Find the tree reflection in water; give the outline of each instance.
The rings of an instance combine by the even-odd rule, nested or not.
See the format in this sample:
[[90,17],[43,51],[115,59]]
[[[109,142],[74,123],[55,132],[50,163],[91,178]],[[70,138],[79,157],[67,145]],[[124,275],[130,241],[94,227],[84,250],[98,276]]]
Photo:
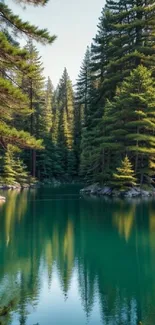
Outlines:
[[[79,197],[70,200],[70,196],[49,198],[45,190],[40,192],[25,190],[20,192],[16,191],[8,191],[6,204],[2,205],[0,209],[0,303],[2,307],[12,301],[12,312],[17,313],[19,324],[27,324],[27,318],[31,312],[32,308],[37,308],[43,284],[42,282],[43,276],[48,278],[48,290],[51,290],[51,285],[55,275],[52,269],[56,269],[62,294],[67,301],[69,291],[74,282],[75,274],[77,277],[79,295],[88,323],[91,318],[94,306],[97,302],[100,310],[100,318],[103,325],[111,325],[115,324],[124,325],[135,325],[141,320],[148,325],[152,325],[154,320],[155,286],[155,262],[154,258],[155,248],[155,201],[149,201],[135,200],[131,201],[109,200],[104,200],[88,198],[79,199]],[[11,324],[13,313],[8,313],[1,321],[5,324]]]

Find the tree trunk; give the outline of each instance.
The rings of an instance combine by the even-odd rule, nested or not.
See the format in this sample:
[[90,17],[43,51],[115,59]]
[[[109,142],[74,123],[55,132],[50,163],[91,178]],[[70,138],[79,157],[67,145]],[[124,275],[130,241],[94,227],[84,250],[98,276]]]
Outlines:
[[[33,148],[31,151],[31,173],[34,178],[36,175],[36,152]],[[31,78],[30,81],[30,109],[33,110],[33,83]],[[31,135],[34,135],[34,113],[32,113],[31,116],[31,124],[30,131]]]
[[[135,174],[137,172],[138,166],[138,157],[139,159],[138,155],[138,151],[139,143],[137,139],[136,143],[137,151],[136,152],[135,165]],[[139,134],[139,128],[137,128],[137,134]]]
[[36,175],[36,150],[32,150],[32,175],[35,179]]

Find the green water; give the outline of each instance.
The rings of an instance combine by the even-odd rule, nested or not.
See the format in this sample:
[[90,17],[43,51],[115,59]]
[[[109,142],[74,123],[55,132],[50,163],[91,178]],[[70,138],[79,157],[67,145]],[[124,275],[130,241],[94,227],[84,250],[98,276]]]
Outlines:
[[131,201],[109,200],[90,198],[81,198],[79,194],[79,188],[75,186],[67,187],[54,189],[24,190],[23,192],[13,191],[6,193],[7,198],[6,203],[0,205],[0,305],[6,305],[12,300],[12,311],[6,316],[0,319],[1,324],[22,325],[100,325],[137,325],[141,320],[143,325],[155,325],[155,200],[135,200]]

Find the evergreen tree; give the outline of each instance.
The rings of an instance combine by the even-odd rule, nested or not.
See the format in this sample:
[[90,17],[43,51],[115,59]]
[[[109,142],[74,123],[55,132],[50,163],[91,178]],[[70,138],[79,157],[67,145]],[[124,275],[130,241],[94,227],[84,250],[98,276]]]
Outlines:
[[[81,169],[82,175],[86,175],[87,181],[91,181],[109,182],[116,167],[116,162],[121,159],[126,151],[125,146],[132,144],[132,150],[130,151],[129,156],[132,156],[132,161],[138,177],[142,184],[144,176],[149,173],[151,175],[154,171],[154,161],[153,157],[154,147],[152,135],[154,131],[145,126],[142,132],[146,135],[139,135],[139,139],[134,142],[133,138],[137,139],[137,135],[132,134],[133,130],[130,123],[130,128],[125,129],[123,125],[123,120],[118,107],[113,100],[117,89],[117,97],[119,97],[119,90],[122,82],[130,73],[134,68],[142,65],[148,67],[154,73],[155,52],[154,51],[154,32],[155,24],[153,23],[154,15],[154,4],[150,1],[117,1],[107,0],[105,7],[102,11],[98,26],[98,31],[93,41],[91,48],[91,76],[94,86],[91,90],[91,94],[89,108],[89,116],[87,126],[84,130],[82,138]],[[149,86],[147,83],[142,96],[148,97]],[[129,102],[126,111],[126,120],[130,120]],[[148,101],[148,107],[154,101],[153,97],[148,99],[145,98],[145,105]],[[143,152],[135,154],[137,146],[137,141]],[[154,123],[152,113],[150,112],[151,123]],[[149,135],[152,140],[152,144],[148,144]],[[136,88],[133,97],[139,90]],[[130,97],[128,92],[126,100]],[[127,137],[130,137],[130,141],[127,141]],[[135,108],[137,106],[135,98]],[[139,107],[143,103],[138,103]],[[147,109],[147,119],[149,113]],[[127,152],[131,149],[127,147]],[[134,161],[133,156],[138,162]],[[143,116],[145,121],[146,116]],[[134,114],[140,114],[140,112]]]
[[[9,144],[15,144],[23,148],[30,148],[34,151],[36,149],[43,149],[42,141],[36,140],[33,133],[24,132],[23,129],[27,131],[25,127],[23,127],[22,123],[17,123],[17,121],[24,119],[24,122],[32,114],[31,105],[29,105],[29,99],[26,92],[24,92],[16,77],[18,73],[29,76],[34,72],[35,68],[31,61],[30,54],[26,49],[20,49],[17,39],[22,36],[33,39],[44,44],[51,43],[55,40],[55,36],[50,36],[46,29],[41,29],[27,22],[22,21],[19,16],[15,15],[9,7],[4,2],[0,2],[0,16],[1,18],[0,35],[0,86],[1,90],[0,95],[0,130],[1,136],[0,143],[1,147],[5,150]],[[26,4],[43,5],[48,1],[42,0],[37,1],[33,0],[28,0],[22,1],[18,1]]]
[[91,75],[90,89],[89,107],[88,111],[87,120],[87,124],[83,127],[82,132],[81,142],[80,169],[80,175],[85,178],[86,181],[91,181],[91,182],[95,180],[94,175],[96,175],[98,171],[99,164],[97,160],[98,158],[95,153],[96,150],[98,145],[98,140],[97,138],[101,136],[98,131],[97,127],[100,122],[102,118],[102,110],[101,110],[96,102],[96,96],[98,89],[98,83],[95,81]]
[[18,184],[21,185],[28,184],[30,180],[26,166],[23,163],[19,156],[20,154],[20,150],[16,147],[12,145],[8,144],[7,149],[4,154],[2,168],[2,174],[1,183],[3,184],[10,185],[14,185]]
[[138,68],[133,70],[130,75],[130,76],[125,79],[120,88],[118,88],[117,93],[112,104],[111,117],[113,122],[110,131],[112,137],[111,139],[113,143],[120,144],[120,150],[123,152],[127,151],[133,162],[135,172],[140,181],[141,184],[146,181],[145,177],[150,171],[150,166],[154,171],[154,167],[155,139],[154,133],[155,127],[155,119],[154,121],[155,114],[154,110],[155,104],[154,81],[149,70],[142,66],[138,66]]
[[3,170],[3,175],[2,180],[4,184],[9,185],[15,185],[16,181],[16,173],[14,169],[14,154],[13,156],[14,150],[14,146],[13,148],[10,144],[9,146],[8,144],[7,149],[4,155]]
[[21,159],[19,157],[15,160],[14,164],[15,178],[16,182],[20,184],[20,185],[24,185],[29,183],[29,179],[28,172],[26,167],[23,163]]
[[131,187],[136,185],[136,179],[134,175],[134,170],[132,168],[132,164],[131,164],[129,159],[128,156],[125,156],[124,160],[122,160],[121,165],[121,167],[117,168],[117,173],[115,173],[113,174],[114,182],[115,186],[118,186],[121,190],[125,190]]
[[[18,73],[17,77],[18,83],[23,90],[23,92],[27,95],[28,101],[29,109],[31,113],[29,117],[27,117],[21,121],[17,118],[16,120],[16,124],[19,128],[19,126],[29,133],[37,139],[42,138],[42,123],[45,125],[40,119],[42,115],[42,119],[44,116],[42,113],[42,108],[45,105],[43,97],[44,84],[43,69],[40,56],[36,48],[33,44],[32,41],[28,41],[27,46],[26,44],[25,49],[29,55],[28,56],[27,64],[31,64],[31,70],[26,73]],[[36,150],[32,148],[32,150],[26,155],[25,160],[30,170],[33,177],[37,176],[36,175]]]
[[72,177],[75,173],[75,162],[74,139],[74,102],[72,84],[67,72],[67,69],[65,68],[61,79],[58,86],[57,97],[58,109],[59,113],[58,120],[58,126],[57,143],[59,147],[61,154],[60,159],[60,163],[62,167],[62,169],[66,175],[66,177]]
[[54,91],[52,83],[49,77],[48,78],[43,96],[43,103],[41,107],[39,118],[39,128],[40,132],[39,136],[43,139],[45,148],[45,150],[38,152],[37,159],[37,174],[40,180],[45,180],[52,181],[53,178],[59,178],[60,174],[62,173],[61,168],[59,161],[59,151],[57,145],[57,135],[56,137],[57,129],[57,121],[55,109],[54,96]]
[[155,53],[154,48],[154,30],[155,26],[152,22],[154,15],[154,5],[152,5],[152,1],[137,0],[127,1],[117,1],[107,0],[105,7],[102,11],[98,28],[98,32],[93,42],[92,52],[94,53],[94,70],[98,77],[100,77],[101,85],[98,100],[102,102],[103,99],[108,96],[109,98],[113,97],[116,88],[119,83],[123,81],[124,77],[128,76],[131,70],[135,68],[140,64],[148,65],[153,68],[154,66]]
[[90,67],[91,61],[91,55],[89,47],[88,46],[84,57],[84,58],[77,81],[76,86],[76,93],[75,102],[78,104],[80,113],[81,121],[82,126],[86,125],[87,117],[88,113],[89,99],[90,92],[91,66]]
[[[51,132],[53,120],[53,104],[54,88],[51,81],[50,77],[49,76],[46,84],[45,95],[45,105],[44,116],[43,118],[42,116],[42,120],[45,128],[47,128],[43,130],[45,131],[46,130],[47,133]],[[43,119],[44,118],[44,120]]]
[[87,48],[83,62],[81,66],[79,75],[77,81],[76,85],[75,100],[74,107],[75,105],[75,150],[77,166],[76,165],[77,173],[79,173],[80,157],[81,146],[81,142],[82,134],[86,126],[87,122],[89,108],[90,98],[91,73],[91,65],[90,67],[91,59],[91,55],[89,47],[87,47]]

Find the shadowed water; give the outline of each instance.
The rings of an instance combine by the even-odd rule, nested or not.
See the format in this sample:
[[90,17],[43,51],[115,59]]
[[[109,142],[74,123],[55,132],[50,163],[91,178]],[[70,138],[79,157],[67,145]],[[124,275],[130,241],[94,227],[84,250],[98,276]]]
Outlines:
[[5,193],[7,197],[6,203],[0,205],[0,307],[12,303],[12,311],[5,316],[0,318],[0,324],[9,325],[86,325],[137,325],[141,322],[145,325],[155,325],[155,200],[134,200],[130,201],[90,198],[80,198],[78,186],[70,186],[53,189],[25,190],[21,192],[13,191]]

